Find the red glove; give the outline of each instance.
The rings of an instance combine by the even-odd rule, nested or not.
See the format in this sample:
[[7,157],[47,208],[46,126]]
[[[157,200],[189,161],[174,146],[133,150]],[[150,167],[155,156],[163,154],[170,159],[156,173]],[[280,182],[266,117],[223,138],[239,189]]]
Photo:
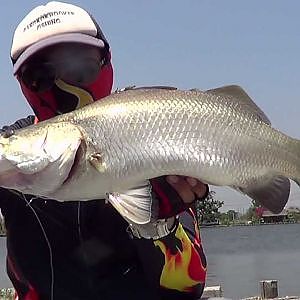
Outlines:
[[158,216],[159,219],[169,218],[178,214],[184,211],[193,205],[195,201],[205,199],[209,193],[209,186],[193,179],[196,185],[194,187],[188,184],[190,182],[185,177],[179,176],[178,179],[178,183],[173,183],[172,185],[166,180],[167,176],[162,176],[150,180],[152,187],[153,197],[157,198],[159,203]]

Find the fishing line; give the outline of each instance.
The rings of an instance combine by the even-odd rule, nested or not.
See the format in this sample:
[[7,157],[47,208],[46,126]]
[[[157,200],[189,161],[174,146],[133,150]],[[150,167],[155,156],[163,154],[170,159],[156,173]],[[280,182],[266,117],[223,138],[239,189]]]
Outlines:
[[29,202],[23,193],[22,195],[21,193],[22,198],[23,198],[27,205],[32,211],[36,218],[40,226],[45,239],[49,250],[50,269],[51,273],[51,284],[50,288],[51,294],[51,298],[49,299],[53,300],[54,298],[54,275],[53,258],[53,254],[50,242],[47,235],[43,225],[40,219],[35,210],[31,205],[31,202],[35,199],[37,199],[37,197],[32,197]]
[[81,203],[79,200],[77,208],[77,218],[78,230],[79,240],[82,242],[83,239],[82,238],[81,228],[80,219],[80,213]]

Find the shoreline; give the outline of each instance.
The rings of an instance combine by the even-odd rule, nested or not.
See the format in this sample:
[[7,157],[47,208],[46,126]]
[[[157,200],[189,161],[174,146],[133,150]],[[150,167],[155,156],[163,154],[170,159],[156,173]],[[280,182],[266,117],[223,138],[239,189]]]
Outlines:
[[273,223],[257,223],[245,224],[241,223],[229,224],[210,224],[212,225],[206,224],[199,224],[200,228],[214,228],[223,227],[227,227],[250,226],[256,226],[273,225],[285,225],[300,224],[300,222],[275,222]]

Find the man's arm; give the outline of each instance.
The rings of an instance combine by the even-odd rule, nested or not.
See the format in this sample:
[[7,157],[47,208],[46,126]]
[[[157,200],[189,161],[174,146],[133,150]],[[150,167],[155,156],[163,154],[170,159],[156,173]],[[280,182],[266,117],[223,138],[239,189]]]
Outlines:
[[158,295],[162,299],[199,299],[202,295],[205,284],[206,276],[206,260],[197,226],[197,221],[193,211],[190,209],[179,215],[179,221],[175,231],[162,238],[154,240],[152,239],[142,239],[132,238],[136,247],[141,265],[151,289],[157,290]]
[[[178,176],[173,176],[167,177],[163,176],[150,180],[152,188],[152,202],[159,202],[158,225],[154,222],[132,228],[132,237],[136,246],[143,269],[148,281],[152,287],[159,291],[159,296],[165,299],[197,299],[201,297],[205,283],[206,273],[206,261],[202,246],[195,212],[192,208],[196,200],[199,201],[207,196],[209,192],[208,186],[193,178],[189,178]],[[156,227],[169,225],[169,228],[157,229]],[[161,223],[161,220],[167,220],[167,223]],[[161,237],[156,234],[161,232]]]

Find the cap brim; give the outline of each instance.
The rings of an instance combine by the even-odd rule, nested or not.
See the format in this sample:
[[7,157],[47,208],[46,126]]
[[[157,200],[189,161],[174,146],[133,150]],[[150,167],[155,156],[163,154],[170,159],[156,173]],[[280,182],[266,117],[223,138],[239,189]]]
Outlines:
[[15,75],[18,71],[21,65],[26,62],[29,58],[37,52],[49,46],[61,43],[79,43],[93,46],[101,48],[104,48],[105,46],[104,42],[100,39],[91,36],[86,34],[78,33],[69,33],[67,34],[63,34],[50,37],[42,40],[28,47],[19,57],[15,63],[13,67],[13,74]]

